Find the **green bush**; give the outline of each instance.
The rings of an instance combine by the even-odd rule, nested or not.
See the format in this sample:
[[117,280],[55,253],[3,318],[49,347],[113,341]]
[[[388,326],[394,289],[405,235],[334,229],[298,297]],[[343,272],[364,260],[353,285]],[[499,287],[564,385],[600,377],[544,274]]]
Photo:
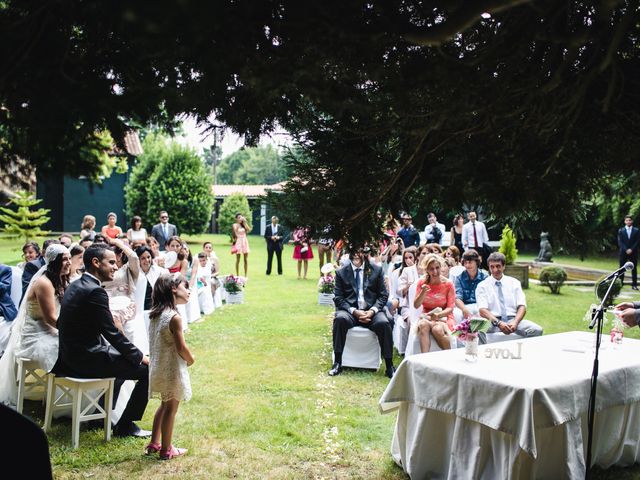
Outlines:
[[[609,297],[605,303],[605,307],[611,306],[615,304],[615,299],[620,293],[622,289],[622,281],[618,278],[616,278],[613,286],[609,295]],[[596,284],[596,295],[599,300],[602,300],[608,289],[611,282],[611,280],[599,280]]]
[[552,294],[560,294],[560,289],[566,280],[567,278],[567,274],[563,268],[553,266],[549,266],[542,269],[539,278],[541,285],[545,286],[550,288]]
[[246,219],[250,231],[252,228],[252,214],[246,195],[239,193],[234,193],[225,198],[221,206],[217,220],[219,233],[227,233],[232,239],[232,226],[235,221],[235,217],[237,213],[241,213]]
[[505,225],[502,232],[500,243],[499,252],[505,255],[507,265],[510,265],[514,263],[516,259],[518,251],[516,248],[516,238],[514,234],[509,225]]
[[210,220],[213,207],[214,200],[211,190],[212,180],[207,173],[204,165],[193,149],[181,145],[173,141],[169,146],[168,155],[162,159],[155,169],[151,177],[148,191],[147,218],[157,218],[159,210],[165,210],[169,213],[172,223],[176,224],[179,234],[198,234],[204,232]]

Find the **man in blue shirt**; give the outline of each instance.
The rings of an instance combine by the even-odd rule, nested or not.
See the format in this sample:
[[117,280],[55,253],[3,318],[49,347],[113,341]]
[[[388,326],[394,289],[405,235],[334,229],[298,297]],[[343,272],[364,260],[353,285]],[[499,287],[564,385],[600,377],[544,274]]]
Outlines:
[[403,243],[405,248],[412,246],[418,247],[420,243],[420,235],[418,231],[412,224],[412,218],[410,214],[404,212],[401,217],[403,223],[403,227],[398,231],[398,236],[403,239]]
[[455,278],[455,284],[456,296],[454,312],[454,317],[456,324],[461,322],[465,318],[479,315],[479,310],[476,303],[476,288],[480,282],[487,278],[488,274],[483,270],[480,269],[481,259],[477,251],[473,249],[469,249],[462,255],[462,263],[465,269],[462,273]]

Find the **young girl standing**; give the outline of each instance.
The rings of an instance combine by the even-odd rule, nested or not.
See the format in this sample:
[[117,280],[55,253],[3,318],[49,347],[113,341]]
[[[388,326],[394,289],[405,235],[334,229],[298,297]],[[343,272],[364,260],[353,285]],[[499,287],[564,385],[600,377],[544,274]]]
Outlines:
[[147,455],[159,452],[161,459],[166,460],[186,454],[187,450],[183,448],[176,448],[171,444],[176,413],[181,400],[188,401],[191,397],[191,387],[187,367],[193,364],[195,360],[183,338],[182,319],[175,309],[177,305],[186,304],[189,299],[189,287],[187,281],[180,273],[175,274],[163,274],[157,280],[153,289],[149,331],[150,356],[149,377],[149,398],[161,398],[161,404],[154,417],[151,441],[145,449]]

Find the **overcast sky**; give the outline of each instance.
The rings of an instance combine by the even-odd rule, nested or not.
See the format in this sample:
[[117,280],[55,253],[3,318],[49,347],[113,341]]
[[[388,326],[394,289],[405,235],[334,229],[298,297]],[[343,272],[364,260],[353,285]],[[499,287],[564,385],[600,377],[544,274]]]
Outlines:
[[[194,118],[188,117],[183,120],[183,129],[186,135],[181,138],[177,136],[177,140],[194,148],[198,153],[202,152],[203,148],[210,148],[213,144],[213,135],[206,136],[202,134],[203,127],[197,127]],[[218,144],[222,149],[223,157],[235,152],[243,146],[243,138],[226,129],[222,140],[218,139]],[[262,145],[271,144],[275,146],[285,145],[290,143],[291,139],[286,132],[282,131],[273,134],[272,136],[262,136],[260,143]]]

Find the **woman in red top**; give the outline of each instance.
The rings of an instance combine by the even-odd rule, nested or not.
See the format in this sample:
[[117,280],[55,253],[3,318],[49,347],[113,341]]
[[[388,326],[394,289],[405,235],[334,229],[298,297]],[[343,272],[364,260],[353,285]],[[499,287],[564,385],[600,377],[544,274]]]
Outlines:
[[449,335],[454,326],[453,310],[455,302],[455,289],[452,282],[441,275],[441,260],[436,254],[429,254],[421,261],[421,266],[425,272],[425,276],[419,279],[417,283],[416,297],[414,301],[414,308],[422,307],[423,313],[418,324],[418,333],[422,354],[430,351],[431,334],[441,349],[450,349]]
[[110,212],[107,216],[107,220],[108,224],[103,226],[100,232],[107,237],[114,239],[119,238],[123,233],[121,228],[116,225],[117,220],[117,216],[114,212]]

